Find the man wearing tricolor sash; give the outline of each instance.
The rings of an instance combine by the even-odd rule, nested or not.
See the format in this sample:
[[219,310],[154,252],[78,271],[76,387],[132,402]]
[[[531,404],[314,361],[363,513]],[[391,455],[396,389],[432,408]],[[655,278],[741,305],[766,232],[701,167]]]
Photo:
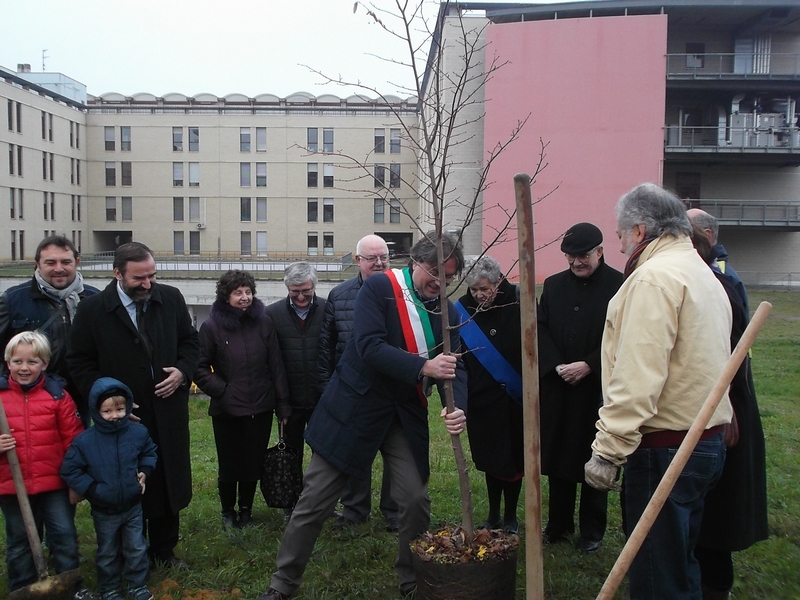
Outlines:
[[[439,271],[434,234],[427,234],[411,250],[411,262],[407,268],[374,275],[364,281],[354,307],[353,333],[306,430],[306,440],[314,453],[304,476],[304,490],[283,536],[269,590],[260,596],[259,600],[281,600],[296,592],[320,531],[350,476],[369,478],[374,457],[379,450],[392,478],[392,495],[399,507],[399,550],[395,565],[401,594],[412,594],[417,586],[408,543],[430,526],[430,499],[426,490],[429,473],[429,438],[427,401],[423,392],[423,379],[452,380],[456,407],[451,414],[441,411],[449,433],[457,435],[464,431],[467,395],[465,370],[458,355],[443,355]],[[463,269],[464,257],[455,237],[443,233],[444,277],[448,284]],[[459,351],[458,313],[449,301],[450,347],[455,354]]]

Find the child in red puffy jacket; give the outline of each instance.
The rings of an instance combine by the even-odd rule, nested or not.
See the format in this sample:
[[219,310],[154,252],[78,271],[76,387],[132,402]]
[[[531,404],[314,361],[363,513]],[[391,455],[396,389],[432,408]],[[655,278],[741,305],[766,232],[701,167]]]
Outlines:
[[64,388],[65,380],[45,373],[51,352],[48,339],[40,332],[22,332],[12,338],[4,351],[9,373],[0,376],[0,398],[7,416],[11,434],[0,434],[0,505],[6,524],[6,560],[10,592],[35,582],[38,578],[16,494],[6,453],[12,448],[16,449],[35,521],[41,538],[43,527],[46,532],[46,541],[56,574],[79,568],[79,558],[77,534],[74,522],[75,508],[70,502],[66,485],[60,476],[60,468],[66,451],[73,439],[83,428],[74,402]]

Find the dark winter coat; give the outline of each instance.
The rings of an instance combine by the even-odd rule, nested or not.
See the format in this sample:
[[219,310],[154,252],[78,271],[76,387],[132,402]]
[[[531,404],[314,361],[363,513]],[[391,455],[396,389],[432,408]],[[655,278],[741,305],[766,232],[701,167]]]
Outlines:
[[[77,386],[88,395],[93,383],[102,376],[114,377],[129,386],[139,407],[134,411],[158,446],[158,464],[154,476],[148,484],[143,501],[144,514],[147,519],[176,514],[190,502],[192,493],[188,406],[189,384],[200,360],[197,336],[183,297],[177,288],[157,283],[152,287],[152,297],[144,314],[146,327],[152,341],[153,357],[149,354],[140,335],[119,297],[115,279],[101,292],[80,302],[73,326],[67,360]],[[185,375],[185,383],[166,399],[155,396],[155,385],[167,377],[163,367],[176,367]],[[162,469],[164,478],[157,476]]]
[[291,407],[299,409],[312,409],[316,406],[320,393],[317,385],[319,336],[325,309],[326,302],[315,295],[304,325],[298,324],[298,318],[290,303],[289,297],[270,304],[266,309],[266,314],[272,319],[278,338],[288,379]]
[[319,363],[318,384],[320,393],[322,393],[343,353],[345,346],[352,336],[355,301],[363,283],[363,279],[360,273],[354,277],[334,287],[329,293],[326,301],[323,322],[319,336]]
[[[32,495],[66,488],[59,472],[62,460],[71,442],[83,429],[74,403],[64,387],[65,383],[62,378],[45,372],[33,386],[26,391],[15,381],[7,375],[0,375],[0,396],[12,434],[16,441],[16,449],[27,493]],[[0,456],[0,495],[16,495],[7,454],[3,452]]]
[[265,306],[255,297],[252,304],[244,311],[218,299],[212,306],[210,318],[203,323],[199,331],[200,359],[198,368],[194,375],[194,382],[211,398],[209,413],[212,417],[234,417],[251,416],[275,410],[279,419],[290,415],[288,383],[277,335],[272,321],[265,313]]
[[[84,396],[80,394],[71,377],[66,362],[66,356],[70,332],[72,324],[65,304],[43,293],[34,277],[31,281],[9,288],[0,298],[0,348],[4,349],[11,337],[23,331],[32,331],[42,328],[56,314],[61,315],[49,323],[45,332],[51,345],[51,356],[48,366],[48,371],[65,379],[67,383],[67,388],[80,411],[86,415],[84,423],[89,424],[87,405]],[[84,291],[79,295],[82,300],[99,292],[97,288],[84,284]]]
[[[522,474],[524,466],[523,422],[522,405],[507,394],[505,389],[467,348],[462,339],[463,358],[468,374],[468,399],[467,428],[473,460],[477,469],[504,479],[511,479]],[[478,306],[471,293],[467,292],[459,300],[476,324],[500,353],[519,374],[522,369],[521,320],[516,287],[504,279],[499,285],[496,297],[491,307],[487,310],[475,312]]]
[[[361,479],[369,477],[373,460],[390,427],[398,419],[404,431],[423,482],[429,478],[429,448],[428,409],[423,404],[417,392],[418,376],[427,359],[407,352],[391,283],[387,274],[371,275],[364,283],[355,303],[353,338],[347,346],[312,416],[304,437],[310,447],[338,470]],[[466,411],[466,373],[459,359],[456,378],[453,383],[456,405]],[[425,305],[431,310],[430,319],[436,343],[441,344],[441,319],[437,300]],[[451,345],[455,353],[459,347],[458,314],[450,303]]]
[[[739,442],[733,447],[727,449],[724,468],[718,484],[706,494],[702,523],[697,546],[721,550],[736,551],[748,548],[755,543],[768,537],[765,440],[750,367],[750,359],[746,356],[729,389],[729,397],[735,413],[739,429]],[[733,321],[731,336],[731,349],[735,347],[746,328],[749,318],[745,310],[736,283],[728,277],[719,273],[715,273],[722,284],[731,302]]]
[[[608,302],[616,293],[623,281],[623,274],[601,261],[592,275],[585,278],[578,278],[568,269],[545,279],[537,315],[538,324],[542,474],[580,483],[584,481],[584,465],[591,457],[591,445],[595,437],[598,411],[603,402],[601,390],[601,344]],[[591,369],[591,373],[574,386],[565,382],[555,371],[556,365],[584,360]]]
[[[137,477],[139,471],[149,477],[155,468],[157,460],[156,446],[148,433],[147,428],[140,423],[133,422],[127,417],[132,413],[133,397],[129,388],[113,378],[101,378],[93,385],[88,398],[89,408],[94,425],[76,437],[68,450],[61,468],[61,476],[70,488],[88,500],[93,510],[101,513],[116,514],[124,512],[142,501],[142,492]],[[116,421],[106,421],[99,414],[99,397],[110,392],[126,397],[126,418]]]

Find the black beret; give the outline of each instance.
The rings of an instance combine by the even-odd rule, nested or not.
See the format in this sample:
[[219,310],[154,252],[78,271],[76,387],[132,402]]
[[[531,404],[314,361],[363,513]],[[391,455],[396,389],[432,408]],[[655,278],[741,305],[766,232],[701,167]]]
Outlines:
[[601,230],[596,226],[590,223],[584,222],[572,226],[564,234],[561,245],[561,251],[567,254],[574,255],[578,255],[585,254],[602,244],[603,240],[603,236]]

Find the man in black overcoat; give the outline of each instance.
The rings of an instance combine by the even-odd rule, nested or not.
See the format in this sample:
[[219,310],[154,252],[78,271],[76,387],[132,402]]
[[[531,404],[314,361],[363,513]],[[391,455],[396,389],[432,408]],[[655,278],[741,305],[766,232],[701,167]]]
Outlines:
[[623,274],[604,263],[601,230],[591,223],[578,223],[566,231],[561,246],[570,268],[545,280],[538,313],[542,473],[549,477],[548,522],[543,535],[547,544],[566,540],[575,530],[573,518],[578,484],[582,484],[579,511],[580,538],[577,547],[586,553],[599,550],[606,526],[607,492],[596,490],[584,482],[584,465],[591,457],[591,445],[595,437],[598,409],[602,406],[600,350],[608,303],[622,284]]
[[137,407],[134,413],[148,429],[158,448],[157,468],[148,480],[142,503],[151,559],[154,563],[184,569],[188,566],[173,554],[179,535],[179,511],[189,505],[192,494],[188,402],[190,379],[199,362],[198,339],[183,297],[177,288],[156,283],[156,268],[152,252],[143,244],[133,242],[117,247],[114,259],[114,279],[103,291],[81,302],[73,324],[67,360],[76,384],[87,396],[93,383],[100,377],[113,377],[123,382],[132,390]]

